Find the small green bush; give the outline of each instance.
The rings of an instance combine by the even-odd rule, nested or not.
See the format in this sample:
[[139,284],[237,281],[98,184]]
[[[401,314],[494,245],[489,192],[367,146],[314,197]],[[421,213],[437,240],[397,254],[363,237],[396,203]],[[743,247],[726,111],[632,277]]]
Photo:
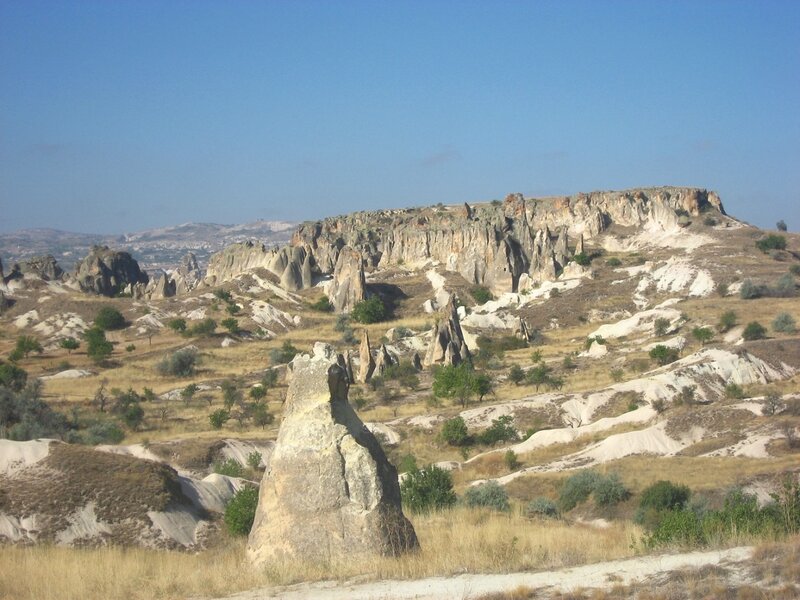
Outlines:
[[183,318],[174,318],[167,322],[167,326],[171,329],[177,333],[182,333],[186,332],[187,326],[186,320]]
[[123,421],[131,430],[137,430],[140,426],[144,419],[144,411],[138,402],[132,402],[123,411],[121,415]]
[[194,324],[186,331],[187,335],[191,337],[207,336],[211,335],[216,331],[217,322],[210,318],[207,318]]
[[165,357],[156,366],[158,373],[164,376],[187,377],[193,375],[198,361],[197,350],[192,347],[189,347],[180,349]]
[[766,336],[766,328],[756,321],[754,321],[747,324],[742,335],[743,339],[747,341],[751,341],[755,340],[764,339]]
[[778,314],[771,324],[774,331],[784,333],[796,333],[796,320],[788,313],[785,312]]
[[513,417],[509,415],[503,415],[492,421],[491,425],[477,436],[478,441],[482,444],[489,445],[493,445],[502,441],[514,441],[518,440],[518,434],[516,430],[513,426]]
[[386,319],[387,315],[386,308],[380,297],[376,295],[364,300],[356,303],[351,312],[350,317],[355,321],[364,324],[368,324],[380,322]]
[[476,286],[470,289],[470,294],[473,298],[477,304],[483,304],[490,301],[494,299],[494,296],[488,288],[484,286]]
[[583,267],[587,267],[591,264],[592,258],[588,255],[584,253],[579,253],[572,256],[572,261],[579,265]]
[[529,502],[526,508],[526,515],[530,517],[545,518],[559,518],[559,511],[556,503],[549,499],[544,497],[537,497]]
[[597,482],[593,491],[593,495],[595,502],[598,507],[609,507],[614,506],[630,497],[630,492],[624,485],[616,473],[613,473],[605,477],[601,477]]
[[525,348],[528,346],[526,341],[513,335],[509,335],[497,337],[482,336],[478,336],[476,341],[481,351],[485,352],[489,355],[493,355],[502,356],[505,352]]
[[94,327],[84,332],[84,338],[87,343],[87,356],[97,364],[103,363],[113,352],[113,344],[106,339],[104,330]]
[[441,510],[451,507],[456,501],[456,496],[453,490],[452,478],[449,472],[434,465],[430,465],[421,469],[410,469],[400,484],[400,488],[403,507],[413,513],[423,513]]
[[571,510],[588,499],[602,476],[598,473],[592,470],[583,470],[569,477],[564,483],[560,491],[559,502],[562,511],[566,512]]
[[684,508],[689,500],[691,493],[688,487],[684,485],[679,485],[667,480],[661,480],[644,489],[641,494],[639,502],[639,509],[643,510],[652,509],[657,511],[672,510],[676,510]]
[[770,250],[786,250],[786,239],[783,235],[770,234],[756,242],[756,247],[762,252],[766,253]]
[[118,424],[112,421],[102,421],[91,424],[86,430],[83,435],[83,442],[89,445],[110,444],[118,444],[125,438],[125,432],[120,428]]
[[293,345],[290,340],[285,340],[280,349],[272,349],[269,353],[270,362],[274,365],[284,364],[290,362],[298,354],[299,350],[295,347]]
[[504,462],[506,467],[509,471],[513,471],[517,469],[520,465],[517,454],[512,450],[510,449],[505,452],[504,457]]
[[224,409],[219,409],[209,414],[209,419],[210,423],[213,428],[218,430],[222,428],[226,422],[230,419],[230,414],[228,410]]
[[726,398],[731,399],[743,399],[745,396],[743,388],[738,384],[734,383],[730,383],[725,386],[725,394]]
[[622,265],[622,261],[619,258],[613,257],[611,258],[610,258],[606,261],[606,265],[610,267],[618,267]]
[[248,454],[247,459],[247,463],[250,468],[254,470],[258,470],[261,466],[262,458],[262,454],[257,451],[253,451]]
[[8,388],[13,391],[18,392],[24,389],[26,385],[28,376],[25,370],[13,364],[7,363],[0,361],[0,386]]
[[333,312],[334,308],[327,296],[323,295],[320,299],[310,305],[310,309],[320,312]]
[[115,308],[110,306],[104,306],[100,308],[94,320],[94,326],[104,331],[108,331],[121,329],[125,327],[126,323],[125,319],[121,312]]
[[[212,468],[214,473],[231,477],[241,478],[245,476],[245,468],[236,460],[232,458],[230,458],[213,463]],[[259,460],[260,462],[260,455]]]
[[708,327],[696,327],[692,330],[692,334],[695,339],[700,342],[703,346],[709,341],[713,338],[714,334],[712,329]]
[[669,319],[661,317],[662,318],[657,318],[654,322],[654,332],[656,336],[661,337],[665,336],[669,329],[671,323]]
[[737,315],[733,310],[728,310],[721,315],[717,328],[720,333],[725,333],[735,327],[737,323]]
[[72,351],[78,349],[80,345],[79,341],[72,337],[67,337],[60,340],[59,346],[64,349],[68,350],[68,352],[70,355]]
[[449,445],[454,446],[462,446],[467,445],[471,442],[471,438],[464,420],[462,417],[458,416],[453,418],[446,420],[443,425],[439,435],[440,439]]
[[770,291],[772,296],[785,298],[788,297],[794,297],[796,293],[796,288],[793,276],[789,272],[780,277]]
[[258,503],[258,497],[259,493],[258,488],[249,485],[242,488],[235,494],[226,507],[224,517],[224,521],[229,532],[234,535],[244,536],[249,534],[253,524]]
[[650,350],[649,353],[650,358],[662,366],[675,362],[679,356],[678,350],[659,344]]
[[508,380],[518,386],[525,378],[525,373],[522,368],[518,365],[514,364],[510,369],[508,375]]
[[232,334],[238,334],[240,330],[238,320],[232,317],[224,319],[219,323]]
[[741,299],[755,299],[767,295],[769,289],[765,285],[753,282],[751,279],[745,279],[740,287],[739,294]]
[[488,481],[488,482],[468,488],[465,493],[463,499],[464,504],[469,507],[482,507],[502,512],[506,512],[510,510],[510,504],[506,490],[495,481]]

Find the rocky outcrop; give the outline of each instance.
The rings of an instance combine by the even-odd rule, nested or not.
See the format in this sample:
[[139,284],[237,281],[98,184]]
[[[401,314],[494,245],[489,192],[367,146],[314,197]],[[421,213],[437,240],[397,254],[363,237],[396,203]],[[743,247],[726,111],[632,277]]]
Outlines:
[[13,271],[18,271],[23,275],[31,275],[40,278],[45,281],[56,281],[61,279],[64,274],[64,272],[58,264],[55,258],[51,255],[44,255],[30,258],[21,262],[14,266]]
[[176,296],[176,282],[164,272],[160,271],[151,278],[144,290],[143,294],[137,294],[149,299],[161,299]]
[[268,469],[263,476],[255,519],[248,542],[247,553],[254,564],[283,559],[330,563],[382,555],[394,556],[418,549],[418,543],[413,527],[402,513],[397,473],[374,436],[363,424],[347,400],[348,385],[344,369],[325,359],[303,356],[295,359],[290,366],[293,372],[284,408],[284,416]]
[[378,349],[376,360],[375,358],[375,372],[379,376],[383,376],[387,368],[398,363],[397,361],[388,351],[384,343]]
[[198,264],[197,259],[194,253],[189,252],[182,258],[181,263],[176,270],[172,273],[172,277],[175,287],[175,294],[179,295],[187,293],[192,290],[199,284],[202,279],[202,272]]
[[331,283],[328,289],[328,297],[336,312],[349,312],[355,304],[365,299],[366,295],[366,283],[361,255],[356,249],[346,246],[339,252]]
[[146,273],[140,269],[138,263],[129,253],[110,249],[106,246],[94,246],[86,257],[76,264],[73,276],[82,290],[111,297],[121,292],[133,293],[133,288],[138,284],[146,285],[149,281]]
[[585,252],[584,237],[582,233],[579,236],[578,241],[576,245],[575,254],[578,255],[585,255]]
[[362,212],[302,225],[294,234],[291,244],[309,249],[320,273],[333,273],[343,249],[349,247],[359,252],[365,267],[386,267],[396,265],[418,266],[438,261],[449,271],[458,272],[470,283],[484,285],[496,293],[518,290],[521,278],[537,281],[554,279],[571,258],[568,244],[569,236],[592,238],[614,225],[670,229],[678,226],[680,210],[695,216],[706,211],[724,213],[721,202],[715,193],[700,189],[665,187],[615,192],[598,192],[558,198],[526,199],[520,194],[509,195],[504,201],[484,205]]
[[454,298],[452,298],[440,315],[440,317],[433,326],[431,340],[424,362],[425,367],[437,365],[457,365],[464,361],[471,361],[471,356],[464,339]]
[[358,380],[362,383],[368,383],[374,373],[376,365],[372,356],[368,333],[365,328],[363,331],[359,352],[359,375]]

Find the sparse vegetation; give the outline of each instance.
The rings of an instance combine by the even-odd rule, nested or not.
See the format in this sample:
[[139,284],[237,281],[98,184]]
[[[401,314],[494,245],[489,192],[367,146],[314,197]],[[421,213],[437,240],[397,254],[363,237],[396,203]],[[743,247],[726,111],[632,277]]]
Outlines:
[[98,312],[94,320],[94,327],[104,331],[109,331],[121,329],[127,325],[124,317],[120,311],[113,307],[109,306],[103,306]]
[[506,512],[510,510],[510,504],[506,490],[495,481],[489,481],[479,485],[468,488],[464,494],[463,501],[466,506],[474,508],[480,507],[502,512]]
[[771,250],[786,250],[786,238],[782,235],[770,234],[756,242],[756,247],[763,252],[767,253]]
[[470,294],[477,304],[483,304],[494,299],[494,296],[488,288],[484,286],[475,286],[470,289]]
[[767,333],[766,328],[756,321],[753,321],[747,324],[743,332],[742,336],[745,341],[750,341],[757,340],[765,338]]
[[247,485],[241,489],[235,494],[226,507],[224,517],[225,524],[229,532],[234,535],[244,536],[248,535],[252,527],[254,521],[258,500],[258,490],[255,486]]
[[662,366],[675,362],[679,356],[678,350],[660,344],[651,349],[649,353],[650,358],[658,364]]
[[270,351],[269,356],[271,364],[276,365],[288,363],[299,353],[299,350],[294,346],[290,340],[285,340],[282,344],[280,349],[274,349]]
[[723,313],[720,317],[719,322],[717,328],[720,333],[725,333],[727,332],[737,325],[738,318],[736,313],[732,310],[728,310]]
[[198,356],[197,349],[193,347],[187,347],[178,350],[169,355],[165,356],[157,365],[157,372],[163,376],[188,377],[194,375],[196,366],[198,362]]
[[414,468],[408,471],[406,476],[400,484],[400,488],[403,507],[411,513],[423,513],[442,510],[453,506],[457,499],[454,491],[450,473],[441,468],[434,465],[430,465],[421,469]]
[[792,334],[796,332],[796,320],[788,313],[784,312],[779,314],[778,314],[772,323],[772,328],[775,332]]
[[323,296],[313,303],[309,305],[311,309],[316,311],[326,313],[333,312],[334,308],[327,296],[323,295]]
[[365,300],[356,303],[351,312],[350,316],[353,321],[364,324],[369,324],[384,321],[387,317],[387,313],[385,305],[379,296],[375,295]]

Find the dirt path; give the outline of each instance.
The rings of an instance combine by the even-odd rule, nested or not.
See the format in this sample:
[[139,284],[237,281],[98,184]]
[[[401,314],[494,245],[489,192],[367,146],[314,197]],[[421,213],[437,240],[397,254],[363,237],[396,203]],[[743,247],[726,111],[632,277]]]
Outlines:
[[267,588],[243,592],[227,598],[238,600],[259,600],[271,598],[286,600],[314,599],[319,600],[411,600],[470,599],[486,594],[512,590],[520,586],[536,589],[549,588],[554,591],[568,591],[580,588],[599,588],[615,584],[623,584],[674,570],[743,561],[750,558],[753,547],[738,547],[724,550],[667,555],[647,556],[543,572],[500,574],[469,574],[450,577],[434,577],[417,580],[397,581],[388,580],[354,584],[331,582],[310,583],[281,588]]

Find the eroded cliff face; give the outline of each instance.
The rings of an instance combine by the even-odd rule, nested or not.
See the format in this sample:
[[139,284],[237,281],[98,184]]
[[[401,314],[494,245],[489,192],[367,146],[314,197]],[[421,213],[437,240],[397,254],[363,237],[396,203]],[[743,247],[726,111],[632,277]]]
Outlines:
[[583,251],[584,240],[590,241],[613,225],[667,231],[679,228],[681,216],[697,216],[707,211],[724,213],[720,199],[714,192],[693,188],[664,187],[611,192],[596,192],[566,197],[527,199],[520,194],[510,194],[504,201],[478,205],[361,212],[303,224],[294,234],[290,246],[272,250],[251,242],[231,246],[211,258],[205,282],[210,285],[218,284],[253,269],[264,268],[275,274],[286,289],[297,290],[311,287],[313,276],[335,274],[342,251],[359,254],[364,269],[404,265],[414,267],[435,263],[460,274],[470,283],[488,286],[496,293],[519,290],[520,284],[555,279],[577,252]]
[[487,286],[497,293],[517,290],[521,276],[525,274],[533,281],[553,280],[574,254],[569,242],[593,238],[613,224],[667,230],[678,227],[681,214],[696,216],[705,211],[723,212],[721,201],[715,193],[700,189],[671,187],[611,192],[596,192],[560,198],[526,199],[520,194],[511,194],[503,201],[484,205],[362,212],[302,225],[293,235],[292,245],[309,248],[321,273],[332,273],[342,248],[348,246],[360,252],[366,266],[381,267],[403,264],[413,266],[431,262],[443,264],[447,270],[458,272],[470,282]]

